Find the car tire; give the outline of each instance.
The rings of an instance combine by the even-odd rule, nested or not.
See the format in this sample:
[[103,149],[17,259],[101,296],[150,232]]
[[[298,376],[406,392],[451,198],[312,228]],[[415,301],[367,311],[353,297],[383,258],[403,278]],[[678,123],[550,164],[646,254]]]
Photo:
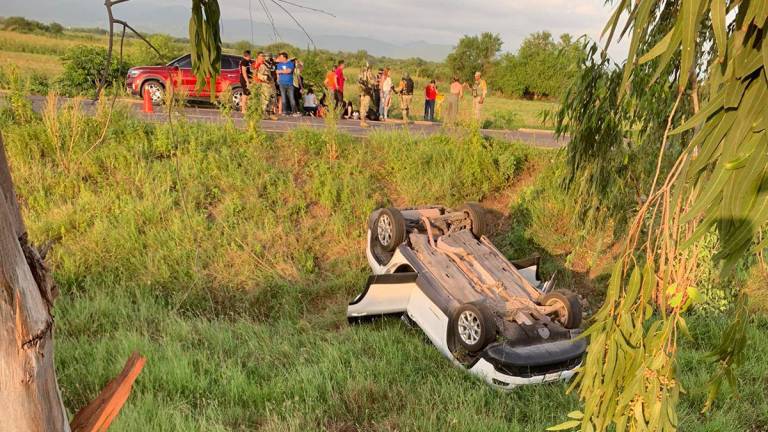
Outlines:
[[372,228],[372,233],[376,242],[382,247],[382,249],[388,252],[394,251],[399,245],[405,241],[406,233],[406,227],[405,220],[400,211],[392,207],[380,209]]
[[492,312],[484,303],[476,301],[463,304],[454,312],[450,325],[454,335],[459,345],[469,353],[476,353],[482,350],[489,344],[496,340],[498,328]]
[[241,97],[242,97],[244,93],[242,87],[237,86],[239,87],[236,87],[232,88],[231,94],[231,98],[230,102],[231,106],[235,111],[240,110]]
[[558,318],[555,320],[567,329],[575,329],[579,328],[582,322],[582,305],[577,295],[570,290],[560,289],[543,295],[539,300],[539,303],[544,306],[558,305]]
[[479,238],[488,233],[488,223],[485,209],[478,203],[474,202],[468,202],[460,209],[468,215],[471,223],[471,231],[476,238]]
[[156,106],[164,105],[165,100],[165,88],[163,84],[158,81],[153,79],[154,80],[148,80],[143,83],[141,89],[141,98],[143,96],[145,89],[149,90],[150,96],[152,100],[152,104]]

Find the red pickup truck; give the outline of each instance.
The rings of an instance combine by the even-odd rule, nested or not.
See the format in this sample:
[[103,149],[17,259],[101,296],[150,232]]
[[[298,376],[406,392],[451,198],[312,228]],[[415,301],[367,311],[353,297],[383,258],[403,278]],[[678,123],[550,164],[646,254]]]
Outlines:
[[[140,66],[129,69],[126,78],[126,89],[132,95],[141,97],[145,89],[148,91],[154,105],[161,105],[165,102],[166,87],[172,83],[186,95],[188,99],[197,100],[210,100],[211,92],[210,82],[199,92],[196,87],[197,80],[191,70],[191,56],[186,54],[163,66]],[[228,86],[231,91],[231,102],[233,107],[239,108],[242,89],[240,85],[238,68],[242,57],[233,55],[223,54],[221,62],[221,74],[215,79],[215,94],[218,99]]]

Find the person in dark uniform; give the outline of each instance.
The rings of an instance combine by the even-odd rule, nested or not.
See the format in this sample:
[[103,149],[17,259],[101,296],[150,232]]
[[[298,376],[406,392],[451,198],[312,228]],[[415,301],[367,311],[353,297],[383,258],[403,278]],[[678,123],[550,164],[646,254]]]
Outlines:
[[243,53],[243,57],[239,64],[239,72],[240,70],[239,78],[241,87],[243,92],[240,103],[241,112],[246,113],[247,101],[251,93],[249,87],[252,78],[251,63],[251,54],[250,50],[245,50]]

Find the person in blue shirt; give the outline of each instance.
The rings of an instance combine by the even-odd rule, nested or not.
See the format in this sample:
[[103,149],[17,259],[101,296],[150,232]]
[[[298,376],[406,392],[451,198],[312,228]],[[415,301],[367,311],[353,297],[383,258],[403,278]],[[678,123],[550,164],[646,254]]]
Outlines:
[[288,59],[288,55],[286,52],[282,52],[278,55],[276,68],[277,78],[282,101],[282,113],[285,115],[300,115],[296,105],[295,96],[293,88],[293,75],[295,66],[294,62]]

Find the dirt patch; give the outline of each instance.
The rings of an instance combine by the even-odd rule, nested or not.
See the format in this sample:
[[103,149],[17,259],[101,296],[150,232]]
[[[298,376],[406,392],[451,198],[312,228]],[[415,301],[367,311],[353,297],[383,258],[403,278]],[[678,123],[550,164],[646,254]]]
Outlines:
[[519,175],[515,177],[512,183],[509,187],[497,192],[492,193],[483,199],[481,203],[488,211],[488,215],[490,220],[491,234],[499,233],[508,231],[512,222],[510,218],[510,208],[512,203],[519,195],[524,190],[534,184],[535,180],[545,165],[543,161],[537,158],[528,161]]

